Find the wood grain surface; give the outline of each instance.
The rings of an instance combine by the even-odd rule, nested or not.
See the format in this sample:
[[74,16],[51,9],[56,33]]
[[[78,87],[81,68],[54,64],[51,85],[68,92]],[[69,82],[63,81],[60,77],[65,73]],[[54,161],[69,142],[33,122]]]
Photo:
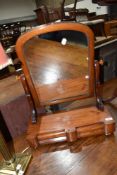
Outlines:
[[67,134],[71,139],[72,141],[72,135],[74,139],[74,137],[72,133],[76,134],[76,140],[83,137],[88,137],[94,135],[107,134],[111,135],[115,130],[115,126],[114,121],[112,118],[111,123],[107,123],[110,125],[106,125],[106,120],[110,119],[111,115],[108,110],[104,109],[106,110],[104,112],[100,111],[95,107],[87,107],[89,108],[78,109],[70,111],[65,112],[61,112],[44,116],[41,117],[36,124],[34,124],[30,123],[27,133],[27,140],[32,148],[37,148],[40,144],[51,143],[59,142],[64,141],[68,141],[69,143],[69,139],[67,138]]
[[[94,88],[95,84],[94,77],[94,37],[93,33],[90,28],[86,26],[81,24],[71,23],[53,23],[53,24],[36,27],[30,31],[21,36],[18,40],[16,44],[16,51],[18,56],[22,63],[23,71],[30,89],[30,91],[34,100],[35,106],[37,110],[41,105],[48,105],[57,104],[61,102],[70,101],[75,99],[79,99],[83,98],[87,98],[87,96],[94,96]],[[40,93],[42,96],[42,92],[46,87],[42,88],[42,91],[40,92],[39,86],[43,85],[51,84],[51,85],[60,81],[71,79],[79,78],[83,78],[85,77],[88,84],[87,94],[83,92],[81,87],[77,97],[73,97],[61,99],[57,99],[58,95],[51,99],[50,97],[46,99],[40,98]],[[57,32],[59,31],[70,31],[81,32],[85,38],[88,47],[80,47],[75,45],[71,45],[67,44],[63,45],[59,42],[42,39],[43,34],[47,36],[50,32]],[[70,93],[68,96],[75,96]],[[84,95],[79,95],[80,91]],[[72,93],[73,90],[68,87]],[[47,93],[46,89],[47,97],[50,92]],[[63,92],[64,88],[61,88]],[[53,90],[57,92],[56,89]],[[43,93],[44,94],[45,90]]]
[[47,104],[48,101],[53,101],[70,97],[80,96],[86,94],[88,94],[89,89],[88,84],[88,79],[85,78],[90,75],[89,74],[88,69],[88,64],[89,64],[87,59],[88,55],[88,48],[80,45],[70,45],[68,44],[64,46],[59,42],[52,41],[43,39],[33,38],[33,39],[26,43],[24,47],[24,53],[31,77],[33,79],[34,85],[35,86],[38,97],[40,100],[41,104]]
[[[92,137],[83,139],[81,139],[73,143],[69,144],[65,142],[64,143],[60,143],[45,145],[40,146],[37,150],[32,150],[32,153],[33,157],[29,166],[27,170],[26,175],[33,175],[31,174],[38,175],[90,175],[116,175],[117,173],[117,133],[116,131],[113,135],[107,137],[103,136]],[[26,142],[25,135],[24,135],[19,137],[19,138],[15,140],[15,148],[18,153],[28,146]]]

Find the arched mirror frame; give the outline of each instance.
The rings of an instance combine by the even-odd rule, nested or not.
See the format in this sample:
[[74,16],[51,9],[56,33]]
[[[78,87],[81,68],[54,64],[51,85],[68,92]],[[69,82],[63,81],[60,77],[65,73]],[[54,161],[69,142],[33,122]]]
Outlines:
[[[29,31],[21,36],[19,38],[16,44],[16,51],[19,59],[21,60],[22,64],[22,68],[27,82],[29,87],[30,92],[33,98],[34,102],[36,108],[39,108],[40,104],[33,82],[31,78],[30,73],[27,67],[26,61],[25,60],[25,56],[23,52],[23,47],[26,42],[32,38],[36,36],[50,32],[65,30],[71,30],[81,32],[86,36],[88,45],[88,51],[89,65],[88,63],[89,69],[89,94],[87,95],[83,95],[79,97],[74,97],[67,100],[65,101],[73,101],[71,100],[86,98],[94,96],[95,89],[95,85],[94,64],[94,35],[90,28],[82,24],[65,22],[66,23],[53,23],[46,25],[42,25],[38,27],[36,27],[30,31]],[[53,104],[58,103],[57,101],[53,103],[50,104]],[[60,101],[59,102],[60,104]]]

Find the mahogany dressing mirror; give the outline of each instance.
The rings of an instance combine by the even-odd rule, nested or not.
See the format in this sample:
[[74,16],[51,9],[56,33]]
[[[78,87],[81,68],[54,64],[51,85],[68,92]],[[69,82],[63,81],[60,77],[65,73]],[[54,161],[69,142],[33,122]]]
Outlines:
[[[99,100],[97,91],[96,78],[98,74],[95,74],[94,57],[94,36],[92,31],[86,26],[81,24],[73,23],[55,23],[53,24],[44,25],[35,28],[21,36],[17,41],[16,48],[18,56],[21,61],[24,74],[24,80],[23,82],[26,93],[31,97],[30,100],[33,107],[32,115],[37,113],[37,119],[34,115],[33,122],[36,122],[36,124],[30,124],[28,131],[28,139],[30,143],[35,147],[37,146],[36,140],[41,141],[45,140],[60,139],[74,141],[77,137],[77,128],[81,126],[87,128],[87,127],[91,128],[95,128],[94,134],[99,133],[104,133],[104,130],[102,126],[101,121],[107,116],[105,112],[100,111],[96,108],[86,108],[86,110],[83,109],[65,112],[57,111],[57,113],[49,115],[41,116],[38,113],[38,109],[43,106],[59,105],[59,104],[68,102],[76,100],[81,100],[87,98],[94,97],[94,95],[99,103]],[[84,135],[88,135],[93,134],[90,132]],[[97,130],[102,127],[98,133]],[[99,123],[99,128],[97,126]],[[86,131],[84,129],[82,132]],[[98,118],[97,113],[99,116]]]
[[[93,40],[93,35],[88,27],[87,32],[82,30],[82,25],[80,25],[81,31],[77,31],[77,25],[73,24],[54,24],[53,29],[52,26],[48,26],[48,30],[44,31],[44,26],[38,30],[38,35],[35,36],[34,32],[32,31],[33,36],[28,39],[28,41],[24,41],[23,50],[23,55],[20,56],[20,60],[22,57],[26,59],[21,60],[23,64],[24,72],[26,78],[29,84],[31,80],[33,85],[33,90],[31,89],[32,96],[35,93],[33,97],[37,101],[42,105],[46,105],[55,104],[66,101],[72,101],[70,100],[85,98],[94,95],[94,62],[93,55],[94,57],[93,49],[94,45]],[[25,72],[25,64],[28,69],[30,77]],[[28,32],[26,35],[28,36]]]

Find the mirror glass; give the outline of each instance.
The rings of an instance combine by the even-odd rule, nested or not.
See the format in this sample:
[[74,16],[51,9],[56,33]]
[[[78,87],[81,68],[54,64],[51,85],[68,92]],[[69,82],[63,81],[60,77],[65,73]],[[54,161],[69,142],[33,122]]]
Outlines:
[[25,44],[24,49],[24,53],[28,67],[31,76],[39,98],[42,104],[46,104],[49,102],[53,103],[62,99],[66,99],[76,97],[80,97],[83,95],[88,95],[89,87],[89,74],[88,63],[89,65],[88,56],[88,42],[86,36],[82,32],[67,30],[63,30],[59,31],[51,32],[42,34],[31,39]]

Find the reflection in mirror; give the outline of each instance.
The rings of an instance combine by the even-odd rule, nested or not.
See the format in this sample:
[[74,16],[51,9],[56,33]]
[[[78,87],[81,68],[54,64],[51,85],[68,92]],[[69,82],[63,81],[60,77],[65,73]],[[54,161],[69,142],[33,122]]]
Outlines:
[[51,32],[44,34],[43,34],[38,37],[44,39],[48,40],[57,41],[62,43],[63,39],[67,40],[66,41],[65,44],[74,45],[78,45],[82,46],[81,45],[86,47],[87,45],[87,39],[85,35],[84,34],[84,33],[76,31],[66,30],[62,31],[64,30],[61,31]]
[[46,104],[51,101],[55,101],[57,100],[69,98],[82,96],[83,95],[88,95],[89,88],[88,85],[89,72],[88,67],[88,42],[86,36],[82,33],[77,31],[65,30],[61,30],[63,31],[59,31],[47,33],[33,38],[26,43],[24,49],[24,53],[26,60],[27,64],[30,68],[30,74],[34,82],[36,89],[38,95],[42,104]]

